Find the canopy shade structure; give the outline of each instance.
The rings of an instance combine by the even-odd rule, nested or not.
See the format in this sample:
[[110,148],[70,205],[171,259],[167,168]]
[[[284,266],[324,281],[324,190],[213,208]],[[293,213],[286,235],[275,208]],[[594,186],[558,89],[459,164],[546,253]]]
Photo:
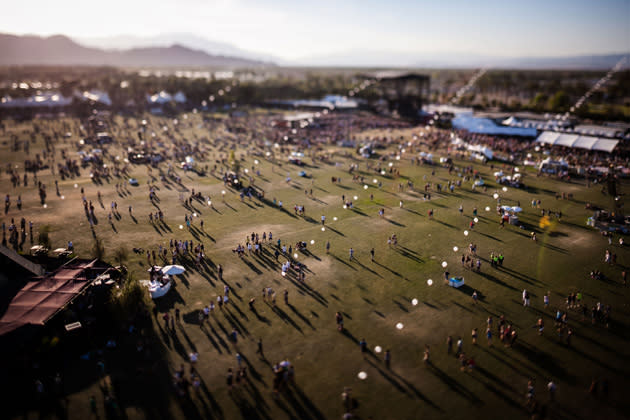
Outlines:
[[547,144],[555,146],[561,146],[573,148],[579,148],[588,150],[603,151],[609,153],[613,151],[619,142],[619,140],[602,138],[590,136],[586,136],[545,131],[539,135],[536,141],[538,143]]
[[64,97],[60,92],[46,91],[47,92],[39,93],[27,98],[12,98],[8,95],[0,98],[0,108],[23,108],[46,107],[62,107],[72,105],[72,97]]
[[168,265],[164,267],[161,270],[163,274],[172,275],[176,275],[181,274],[185,272],[185,268],[181,266],[177,265]]
[[493,157],[493,152],[490,148],[480,145],[468,145],[467,149],[472,152],[481,154],[485,156],[486,158],[491,160]]
[[165,91],[161,91],[153,95],[147,95],[146,97],[148,104],[155,104],[160,105],[172,102],[181,103],[187,103],[187,98],[183,92],[177,92],[174,96]]
[[108,271],[112,267],[97,260],[80,260],[76,259],[69,262],[51,274],[43,277],[38,277],[26,284],[15,296],[11,301],[6,311],[0,320],[0,336],[27,324],[43,325],[57,313],[65,307],[100,275]]
[[108,94],[108,93],[98,90],[91,90],[89,91],[85,91],[79,95],[82,99],[90,101],[95,102],[101,103],[108,106],[112,106],[112,102]]
[[480,118],[462,114],[452,120],[453,128],[466,130],[471,133],[493,135],[517,136],[524,137],[535,137],[537,133],[536,128],[514,127],[510,126],[498,125],[492,120],[488,118]]

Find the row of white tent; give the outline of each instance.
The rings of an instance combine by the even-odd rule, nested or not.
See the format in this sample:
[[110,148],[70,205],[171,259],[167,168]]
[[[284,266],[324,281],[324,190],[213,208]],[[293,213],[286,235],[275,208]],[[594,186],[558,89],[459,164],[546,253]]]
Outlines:
[[619,142],[618,140],[572,134],[568,134],[549,131],[545,131],[539,135],[536,141],[538,143],[575,148],[579,148],[589,150],[604,151],[610,153],[612,152]]
[[147,95],[146,98],[148,103],[158,105],[164,104],[172,102],[181,103],[186,103],[187,99],[184,93],[180,91],[173,95],[165,91],[160,92],[153,95]]
[[[64,97],[61,93],[53,91],[45,91],[26,98],[13,98],[7,95],[0,98],[0,107],[7,108],[53,107],[60,107],[72,105],[73,97]],[[159,105],[172,102],[181,103],[186,103],[187,99],[184,93],[178,92],[173,95],[165,91],[162,91],[153,95],[147,95],[147,102],[150,104]],[[93,89],[93,90],[73,93],[75,97],[85,101],[97,102],[109,106],[113,105],[108,93],[102,91]]]
[[64,97],[61,93],[54,91],[50,91],[40,92],[27,98],[13,98],[9,95],[0,98],[0,107],[9,108],[20,108],[68,106],[72,104],[73,100],[73,96],[80,100],[96,102],[111,106],[112,103],[108,93],[98,90],[92,90],[80,92],[76,91],[72,97]]
[[492,149],[486,146],[481,145],[477,144],[476,145],[470,144],[461,139],[460,137],[454,136],[454,134],[451,134],[452,139],[451,144],[461,148],[464,148],[474,154],[479,154],[477,155],[483,156],[489,160],[493,159],[493,153]]
[[5,108],[23,108],[44,107],[63,106],[67,106],[71,104],[73,100],[72,97],[65,97],[60,93],[50,91],[52,92],[45,92],[25,98],[14,98],[7,96],[0,98],[0,107]]

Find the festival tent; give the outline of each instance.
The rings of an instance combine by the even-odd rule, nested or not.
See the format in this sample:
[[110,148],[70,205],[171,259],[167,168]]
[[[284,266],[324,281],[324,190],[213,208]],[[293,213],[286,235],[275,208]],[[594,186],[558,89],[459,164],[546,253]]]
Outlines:
[[568,171],[568,163],[563,160],[555,161],[550,158],[546,158],[541,162],[539,166],[539,170],[549,173],[556,173],[560,171]]
[[610,153],[613,151],[619,142],[618,140],[590,136],[586,136],[574,134],[568,134],[546,131],[545,131],[539,135],[536,141],[538,143],[547,144],[555,146],[561,146],[573,148],[579,148],[589,150],[604,151]]
[[98,102],[108,106],[112,106],[112,102],[108,94],[108,93],[97,90],[92,90],[90,91],[85,91],[79,95],[82,99],[87,100],[94,102]]
[[153,95],[147,95],[147,102],[151,104],[164,104],[173,101],[173,96],[167,92],[166,91],[162,91]]
[[69,106],[72,102],[72,98],[67,98],[57,92],[43,92],[27,98],[12,98],[8,95],[0,98],[0,107],[9,108],[20,108],[43,107]]
[[187,101],[187,99],[184,93],[180,91],[179,91],[173,96],[173,100],[178,103],[186,103]]
[[176,275],[181,274],[185,272],[185,268],[181,266],[177,265],[167,265],[161,269],[162,273],[169,275]]
[[502,121],[503,126],[504,125],[511,126],[515,126],[520,123],[520,120],[519,120],[513,116],[510,116],[510,117]]
[[97,260],[83,260],[73,259],[52,273],[28,282],[15,296],[11,301],[6,311],[0,320],[0,336],[27,324],[43,325],[56,314],[65,307],[88,287],[90,286],[96,277],[109,271],[110,266]]
[[462,114],[452,119],[453,128],[466,130],[471,133],[493,135],[519,136],[526,137],[535,137],[538,131],[534,128],[514,127],[498,125],[492,120],[488,118],[478,118]]
[[472,152],[480,154],[484,156],[490,161],[493,157],[493,152],[490,148],[480,145],[468,145],[467,149]]

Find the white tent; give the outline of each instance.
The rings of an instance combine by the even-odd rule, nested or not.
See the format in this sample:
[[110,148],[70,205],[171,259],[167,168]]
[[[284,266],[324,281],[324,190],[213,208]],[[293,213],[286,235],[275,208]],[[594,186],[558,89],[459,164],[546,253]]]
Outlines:
[[503,126],[504,125],[511,126],[516,126],[520,124],[520,120],[519,120],[513,116],[510,116],[510,117],[502,121]]
[[112,103],[108,93],[102,91],[96,90],[91,90],[89,91],[85,91],[79,95],[82,99],[87,100],[94,102],[98,102],[108,106],[112,106]]
[[592,146],[592,150],[604,151],[610,153],[614,150],[617,145],[619,141],[617,140],[605,139],[601,139],[600,137]]
[[165,91],[160,92],[153,95],[147,95],[147,101],[151,104],[164,104],[172,101],[173,99],[172,95]]
[[69,106],[72,102],[72,98],[65,98],[62,94],[57,92],[48,91],[46,92],[40,93],[27,98],[12,98],[8,95],[1,98],[0,103],[0,107],[9,108],[19,108],[42,107]]
[[484,156],[488,159],[491,160],[493,157],[493,152],[490,148],[480,145],[470,145],[466,148],[471,152],[480,154]]
[[619,142],[618,140],[601,138],[597,137],[572,134],[567,134],[548,131],[545,131],[539,135],[536,141],[538,143],[547,144],[555,146],[560,146],[590,150],[604,151],[610,153],[612,152]]

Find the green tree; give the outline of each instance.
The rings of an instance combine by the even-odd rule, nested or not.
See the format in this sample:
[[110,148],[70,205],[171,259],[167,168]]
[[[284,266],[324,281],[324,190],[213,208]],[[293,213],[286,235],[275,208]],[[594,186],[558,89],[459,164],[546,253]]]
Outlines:
[[146,310],[147,306],[146,296],[147,298],[146,288],[145,288],[129,274],[120,289],[113,288],[111,292],[110,303],[110,308],[114,317],[120,321],[125,321],[139,312]]
[[550,110],[555,112],[564,110],[569,104],[569,98],[565,91],[562,90],[557,92],[549,99],[548,103],[548,107]]
[[128,257],[128,252],[126,248],[122,246],[119,246],[114,252],[114,257],[119,266],[123,265],[124,261],[126,261]]
[[548,96],[540,92],[535,95],[531,102],[532,107],[539,110],[543,109],[546,102],[547,102]]

